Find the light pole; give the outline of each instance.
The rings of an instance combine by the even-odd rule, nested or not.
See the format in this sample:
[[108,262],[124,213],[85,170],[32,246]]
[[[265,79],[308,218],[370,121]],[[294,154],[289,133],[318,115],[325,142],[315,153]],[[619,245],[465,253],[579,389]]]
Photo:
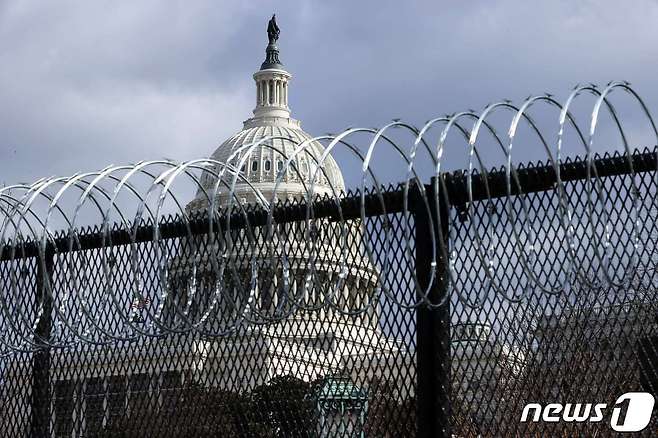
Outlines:
[[319,391],[317,398],[317,404],[319,415],[318,433],[321,438],[339,436],[358,438],[364,438],[364,428],[368,405],[368,396],[366,391],[354,385],[348,378],[340,377],[332,377],[326,379]]

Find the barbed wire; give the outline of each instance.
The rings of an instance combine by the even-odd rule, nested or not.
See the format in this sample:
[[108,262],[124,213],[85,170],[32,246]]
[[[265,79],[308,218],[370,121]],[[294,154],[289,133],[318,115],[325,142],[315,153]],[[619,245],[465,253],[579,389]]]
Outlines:
[[[604,86],[576,86],[562,104],[549,94],[530,96],[518,105],[506,100],[487,105],[481,112],[467,111],[429,120],[421,128],[396,120],[378,129],[350,128],[339,134],[319,136],[299,142],[289,137],[266,136],[236,148],[225,161],[209,158],[186,161],[160,160],[138,162],[65,177],[51,177],[0,188],[0,250],[5,264],[0,302],[0,352],[31,351],[41,347],[62,348],[81,342],[99,344],[179,333],[198,333],[205,336],[228,336],[250,325],[265,325],[285,320],[298,311],[331,311],[346,319],[374,313],[383,300],[405,309],[442,306],[454,295],[466,306],[481,308],[486,298],[460,288],[451,241],[439,237],[436,230],[450,229],[455,216],[441,214],[441,205],[450,210],[454,205],[446,186],[446,153],[449,147],[466,154],[466,215],[477,262],[484,271],[487,290],[515,303],[524,299],[530,286],[550,295],[562,294],[574,281],[594,287],[625,287],[633,273],[645,268],[640,266],[641,194],[635,178],[631,146],[610,95],[616,91],[625,92],[637,105],[658,145],[658,130],[645,103],[627,82],[612,82]],[[533,268],[541,254],[536,241],[539,225],[532,218],[513,157],[520,126],[530,129],[555,173],[559,223],[565,237],[566,259],[551,262],[563,264],[564,277],[555,284],[541,279]],[[632,207],[630,247],[621,279],[611,275],[612,252],[610,203],[595,164],[595,142],[602,110],[609,114],[620,136],[627,161]],[[430,220],[427,239],[431,244],[430,279],[426,283],[410,271],[416,290],[406,298],[393,289],[386,278],[401,251],[407,261],[414,262],[414,214],[420,209]],[[586,161],[587,224],[578,223],[561,176],[566,129],[573,129]],[[374,166],[375,157],[384,149],[394,154],[405,175],[401,182],[403,227],[394,231],[385,217],[393,210],[387,205],[385,190]],[[475,210],[492,198],[486,175],[495,167],[486,163],[483,133],[489,134],[504,158],[506,224],[494,223],[495,212],[486,210],[485,221]],[[501,226],[511,227],[512,247],[527,284],[520,292],[508,291],[496,265],[495,232]],[[339,150],[360,163],[358,215],[347,216],[343,210],[344,189],[327,166]],[[81,253],[84,237],[80,223],[96,217],[101,238],[98,291],[88,291],[90,268]],[[303,235],[291,240],[286,222],[276,214],[282,200],[289,198],[288,176],[293,175],[301,188]],[[187,241],[206,246],[205,254],[191,252],[172,256],[162,229],[172,211],[180,216]],[[270,185],[254,182],[244,172],[252,156],[262,149],[283,158]],[[586,227],[599,268],[593,276],[583,264],[577,249],[577,227]],[[369,192],[384,220],[378,245],[366,237],[368,218],[366,196]],[[336,238],[323,240],[312,235],[325,218],[317,210],[319,196],[337,211],[331,222]],[[116,245],[111,236],[118,229],[128,230],[129,239],[120,246],[127,248],[130,265],[128,272],[115,272]],[[264,310],[259,304],[259,281],[276,276],[278,303]],[[595,96],[588,125],[578,124],[570,109],[585,95]],[[354,276],[371,284],[364,298],[346,304],[345,292]],[[534,119],[537,108],[554,115],[553,131],[542,130]],[[140,254],[144,240],[137,236],[142,229],[152,230],[148,240],[156,255],[147,261]],[[171,266],[183,266],[188,287],[182,295],[171,286],[180,275]],[[175,193],[176,186],[191,185],[196,193],[194,204]],[[485,199],[475,199],[473,184],[476,177],[483,176]],[[491,119],[500,113],[508,114],[506,136]],[[448,289],[436,300],[430,299],[432,289],[445,278]],[[66,246],[57,245],[53,224],[63,224]],[[158,274],[148,285],[141,274],[147,262]],[[394,252],[391,240],[395,232],[403,234],[403,247]],[[50,310],[47,303],[52,303],[52,330],[40,327]],[[266,221],[253,222],[253,205],[265,213]],[[193,229],[199,213],[206,217],[203,233]],[[432,185],[420,169],[429,162],[432,168]],[[294,142],[292,154],[275,145],[281,142]],[[225,301],[232,301],[230,318],[216,316],[227,310]],[[213,279],[215,285],[200,287],[201,277]],[[25,256],[29,244],[37,245],[33,258]],[[464,142],[448,144],[453,132]],[[390,133],[395,129],[408,138],[402,141]],[[26,299],[41,289],[40,299]],[[136,206],[132,216],[123,204]],[[325,291],[312,299],[307,298],[313,291]],[[361,249],[354,255],[352,238]],[[56,273],[48,258],[57,259]],[[302,254],[302,267],[293,268]],[[143,315],[136,323],[135,308]],[[353,273],[355,264],[361,266],[359,274]]]

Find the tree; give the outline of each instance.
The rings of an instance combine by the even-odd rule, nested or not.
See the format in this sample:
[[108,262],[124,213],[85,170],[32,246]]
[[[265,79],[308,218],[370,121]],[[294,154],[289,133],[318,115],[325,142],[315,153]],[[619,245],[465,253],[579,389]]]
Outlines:
[[368,437],[397,438],[412,437],[416,436],[416,398],[399,399],[394,389],[389,381],[376,381],[371,382],[369,387],[368,402],[368,408],[365,426],[365,435]]
[[[149,395],[151,403],[142,405],[139,411],[130,412],[130,415],[116,418],[105,426],[104,437],[133,438],[148,436],[165,436],[174,438],[213,437],[217,436],[230,437],[261,437],[273,436],[264,431],[259,430],[258,425],[252,425],[247,420],[250,410],[250,400],[243,395],[216,389],[205,389],[192,384],[188,386],[164,390]],[[164,399],[161,404],[153,403],[157,393]]]
[[286,438],[304,438],[314,436],[317,423],[316,408],[313,395],[314,385],[292,376],[276,377],[266,384],[256,388],[250,395],[250,404],[254,421],[262,426],[269,425],[272,435],[267,436]]

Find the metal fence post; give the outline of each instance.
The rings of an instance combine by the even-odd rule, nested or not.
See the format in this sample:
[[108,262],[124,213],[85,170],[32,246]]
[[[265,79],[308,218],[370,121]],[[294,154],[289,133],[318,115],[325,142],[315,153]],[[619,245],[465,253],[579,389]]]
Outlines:
[[46,288],[46,281],[53,282],[54,262],[54,252],[52,248],[48,248],[44,254],[45,259],[36,258],[37,268],[35,299],[35,312],[39,312],[39,307],[43,306],[43,311],[37,323],[35,334],[35,343],[42,346],[32,356],[32,381],[30,423],[30,437],[49,437],[51,392],[50,387],[50,376],[51,354],[50,349],[47,345],[43,345],[42,339],[49,339],[52,325],[52,309],[53,305],[51,297]]
[[[451,437],[450,418],[450,370],[451,366],[450,349],[450,303],[448,299],[444,305],[431,309],[426,306],[419,307],[416,311],[416,353],[417,375],[417,415],[418,437],[424,438]],[[446,262],[441,255],[438,239],[442,238],[447,246],[448,226],[448,213],[442,198],[434,195],[434,180],[426,188],[430,212],[415,188],[412,206],[415,225],[416,271],[420,287],[424,290],[430,287],[428,296],[433,303],[438,302],[447,291],[447,279],[444,273]],[[430,227],[434,228],[437,268],[434,280],[431,282],[431,266],[433,251],[433,245],[431,239]],[[436,202],[438,198],[440,203],[441,230],[436,217]]]

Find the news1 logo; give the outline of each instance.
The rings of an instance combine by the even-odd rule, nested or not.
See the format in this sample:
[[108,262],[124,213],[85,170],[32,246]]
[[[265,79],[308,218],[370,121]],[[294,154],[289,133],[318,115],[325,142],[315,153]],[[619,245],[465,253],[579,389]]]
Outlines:
[[[524,407],[521,418],[521,422],[531,421],[552,423],[563,422],[589,422],[594,423],[603,421],[608,406],[604,403],[550,403],[543,406],[538,403],[529,403]],[[639,432],[646,428],[650,422],[655,400],[652,394],[644,392],[630,392],[622,395],[617,399],[613,408],[610,423],[611,428],[618,432]]]

